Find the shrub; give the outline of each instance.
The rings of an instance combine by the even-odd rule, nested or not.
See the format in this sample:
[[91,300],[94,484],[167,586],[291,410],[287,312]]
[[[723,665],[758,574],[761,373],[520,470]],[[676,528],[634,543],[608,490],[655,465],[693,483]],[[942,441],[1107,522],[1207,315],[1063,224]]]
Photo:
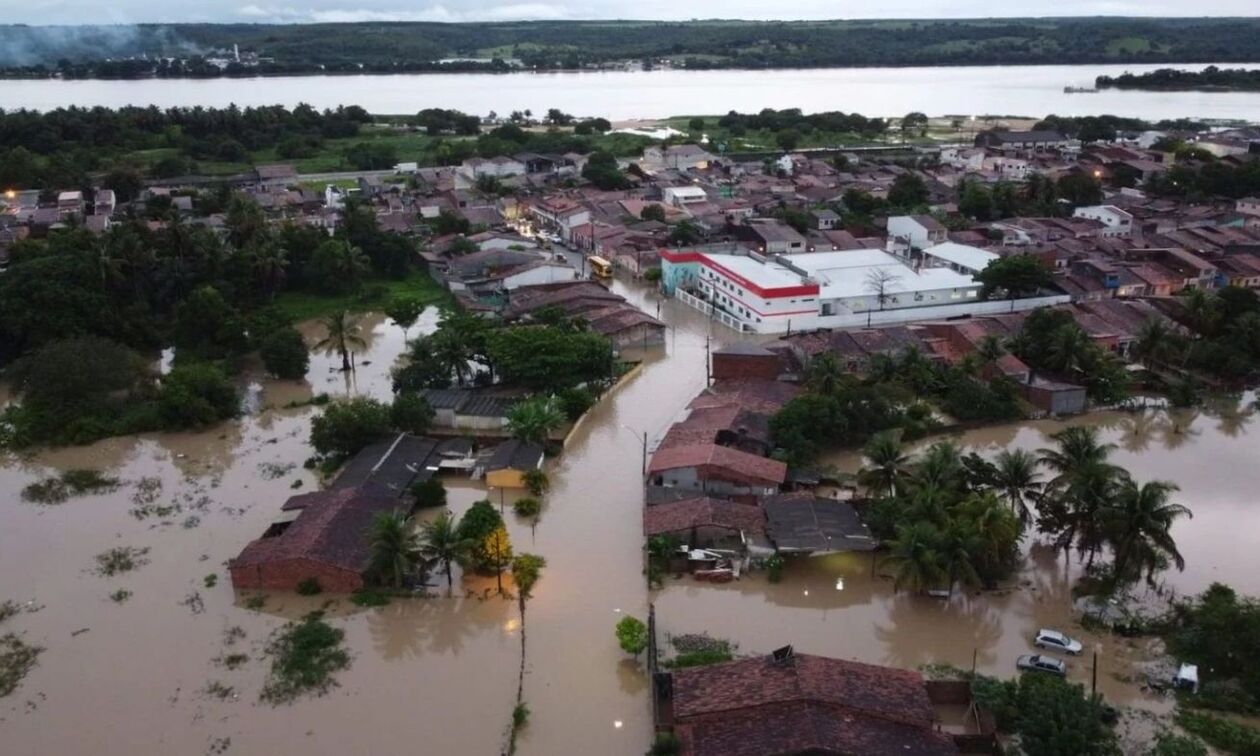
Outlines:
[[159,410],[164,428],[173,430],[203,427],[237,415],[239,411],[239,397],[235,388],[222,372],[215,366],[203,362],[176,366],[163,380],[159,398]]
[[1176,718],[1177,724],[1188,732],[1201,738],[1213,747],[1225,752],[1250,756],[1260,753],[1260,730],[1255,729],[1217,716],[1185,710],[1180,710]]
[[390,604],[390,599],[388,595],[371,589],[365,589],[353,593],[350,598],[351,603],[359,607],[372,608],[384,606]]
[[646,649],[649,641],[647,626],[640,620],[632,616],[627,615],[617,622],[615,631],[618,642],[623,651],[630,653],[636,657]]
[[676,669],[708,665],[732,661],[733,655],[729,649],[713,648],[681,653],[664,663],[666,667]]
[[445,507],[447,500],[447,491],[440,479],[433,477],[417,483],[412,487],[411,491],[415,499],[416,506],[420,508],[432,508]]
[[350,456],[387,434],[391,426],[390,409],[380,402],[366,397],[356,397],[351,399],[331,402],[322,414],[312,422],[311,443],[320,454]]
[[540,514],[542,507],[541,500],[531,497],[523,497],[513,503],[514,512],[519,516],[527,518],[536,518]]
[[661,732],[656,734],[649,752],[649,756],[675,756],[681,752],[681,745],[676,735],[669,732]]
[[543,497],[549,489],[550,485],[549,477],[545,471],[541,469],[537,468],[525,471],[522,475],[522,479],[526,489],[532,497],[539,498]]
[[309,366],[309,353],[302,335],[293,328],[282,328],[271,333],[263,341],[260,348],[260,355],[267,371],[279,379],[300,380],[304,378]]
[[597,398],[592,391],[584,387],[572,387],[562,391],[558,396],[559,406],[569,422],[575,422],[595,404]]
[[396,430],[418,435],[422,435],[428,431],[431,425],[435,414],[432,408],[424,397],[418,394],[404,393],[396,396],[390,408],[390,422]]
[[1150,756],[1207,756],[1206,747],[1197,738],[1166,732],[1160,734]]
[[782,556],[775,554],[767,559],[765,563],[768,582],[775,583],[781,582],[785,561]]
[[296,591],[299,595],[308,596],[317,595],[322,593],[322,587],[317,578],[313,577],[307,577],[297,583],[296,587]]
[[322,620],[322,613],[314,612],[300,621],[288,623],[278,631],[266,648],[266,652],[272,659],[269,675],[260,696],[263,701],[274,704],[290,703],[306,693],[320,695],[337,684],[332,675],[350,665],[350,656],[341,646],[345,632],[330,626]]

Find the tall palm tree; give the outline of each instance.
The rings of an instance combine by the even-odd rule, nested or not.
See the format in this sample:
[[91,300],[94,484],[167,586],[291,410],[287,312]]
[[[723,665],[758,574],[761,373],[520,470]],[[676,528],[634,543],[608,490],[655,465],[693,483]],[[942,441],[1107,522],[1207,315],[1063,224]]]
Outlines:
[[352,371],[351,352],[366,347],[366,341],[362,338],[359,323],[347,311],[343,310],[326,316],[322,321],[328,334],[315,345],[316,349],[324,350],[328,354],[339,353],[342,359],[342,372]]
[[370,260],[359,247],[354,246],[348,241],[341,241],[333,258],[334,262],[334,269],[339,277],[348,282],[357,282],[370,268]]
[[433,359],[449,374],[454,374],[457,385],[464,385],[466,376],[471,374],[470,362],[472,355],[467,344],[462,341],[457,334],[449,330],[440,329],[426,338]]
[[894,498],[897,494],[897,482],[909,475],[910,458],[903,449],[900,430],[890,430],[873,435],[862,451],[869,464],[859,472],[858,481],[869,490],[878,490]]
[[1073,426],[1052,434],[1050,438],[1055,444],[1055,448],[1042,448],[1038,450],[1040,457],[1039,461],[1054,473],[1054,477],[1047,483],[1047,487],[1062,488],[1079,471],[1092,465],[1107,465],[1111,453],[1116,448],[1114,444],[1100,443],[1098,429],[1090,426]]
[[1006,354],[1006,350],[1001,340],[996,336],[991,334],[983,337],[977,345],[976,354],[979,359],[982,366],[989,366],[996,362]]
[[1052,332],[1046,354],[1048,367],[1060,373],[1073,373],[1079,371],[1087,360],[1092,342],[1083,329],[1073,323],[1061,327]]
[[287,253],[282,246],[269,239],[251,247],[250,265],[259,282],[269,296],[273,296],[283,283],[288,265]]
[[1020,522],[1025,525],[1032,519],[1028,505],[1029,499],[1035,499],[1041,490],[1037,457],[1030,452],[1020,449],[1010,449],[1001,451],[995,458],[995,486],[1005,499],[1012,512],[1018,516]]
[[960,484],[964,470],[961,452],[957,444],[951,441],[942,441],[932,444],[923,454],[913,475],[913,480],[916,486],[932,485],[943,490],[952,490]]
[[421,557],[430,562],[436,562],[442,566],[448,581],[448,596],[453,591],[452,564],[466,559],[472,551],[474,544],[472,540],[460,537],[455,519],[447,512],[442,512],[434,520],[422,523],[419,550]]
[[1132,347],[1132,355],[1154,366],[1167,366],[1176,362],[1182,351],[1179,335],[1160,318],[1150,318],[1142,326]]
[[948,590],[951,598],[956,583],[960,583],[965,587],[974,587],[981,584],[981,578],[975,566],[981,557],[984,545],[967,522],[956,521],[951,523],[940,535],[937,548],[940,559],[940,565],[949,582]]
[[808,380],[809,388],[815,393],[825,395],[831,395],[838,392],[844,372],[835,356],[830,353],[823,353],[810,360],[808,368]]
[[404,578],[414,567],[418,560],[420,552],[418,536],[409,517],[398,511],[377,513],[371,523],[369,536],[370,554],[370,571],[379,581],[387,577],[394,588],[402,587]]
[[553,397],[533,397],[515,405],[508,413],[508,430],[515,438],[529,443],[544,444],[548,441],[552,432],[564,424],[566,418]]
[[1193,517],[1192,512],[1187,507],[1169,501],[1170,495],[1180,489],[1172,483],[1157,481],[1139,484],[1129,478],[1119,485],[1113,504],[1104,511],[1103,516],[1108,540],[1114,552],[1114,574],[1119,580],[1130,574],[1144,572],[1148,583],[1153,581],[1153,575],[1169,558],[1179,570],[1184,570],[1185,562],[1169,532],[1173,523],[1182,516]]
[[932,524],[924,522],[917,522],[910,525],[902,525],[897,528],[897,537],[889,545],[889,552],[884,561],[894,567],[894,589],[899,590],[905,588],[915,592],[923,592],[940,585],[941,581],[947,578],[938,549],[941,534]]
[[1222,319],[1221,300],[1215,296],[1201,289],[1194,288],[1184,290],[1181,296],[1183,306],[1191,326],[1198,336],[1210,336],[1214,335]]
[[955,517],[973,533],[977,540],[979,548],[976,562],[985,574],[991,575],[999,572],[1001,563],[1013,555],[1021,533],[1021,524],[1009,508],[999,501],[992,491],[969,496],[955,508]]

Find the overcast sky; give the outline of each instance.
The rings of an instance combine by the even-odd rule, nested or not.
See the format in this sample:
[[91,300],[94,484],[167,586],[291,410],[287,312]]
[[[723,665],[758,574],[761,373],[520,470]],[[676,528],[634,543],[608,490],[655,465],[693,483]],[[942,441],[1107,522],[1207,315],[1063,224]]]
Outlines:
[[642,19],[736,18],[765,19],[986,17],[991,16],[1187,15],[1250,16],[1260,14],[1258,0],[1204,0],[1189,5],[1185,0],[1015,0],[1001,4],[974,0],[885,0],[874,4],[866,0],[796,0],[791,3],[774,3],[763,0],[641,0],[629,3],[619,0],[398,0],[373,5],[359,0],[306,0],[299,2],[260,0],[42,0],[10,0],[0,23],[57,24],[160,22],[336,22],[381,20],[466,21],[637,18]]

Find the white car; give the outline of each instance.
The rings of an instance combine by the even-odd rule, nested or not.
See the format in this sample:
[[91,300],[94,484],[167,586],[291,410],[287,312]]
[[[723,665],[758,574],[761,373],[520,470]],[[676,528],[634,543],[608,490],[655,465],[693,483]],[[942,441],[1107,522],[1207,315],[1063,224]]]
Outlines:
[[1034,640],[1034,645],[1043,649],[1063,652],[1073,655],[1081,653],[1083,647],[1081,642],[1055,630],[1040,629]]

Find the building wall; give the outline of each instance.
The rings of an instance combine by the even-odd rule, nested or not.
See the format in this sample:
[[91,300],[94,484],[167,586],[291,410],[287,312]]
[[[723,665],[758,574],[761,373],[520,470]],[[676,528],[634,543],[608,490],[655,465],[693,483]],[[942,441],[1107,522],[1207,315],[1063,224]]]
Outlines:
[[259,565],[229,566],[233,586],[237,589],[274,590],[295,591],[299,582],[310,578],[316,579],[324,591],[336,593],[351,593],[364,586],[363,576],[358,573],[307,559],[294,558]]
[[647,324],[643,324],[610,335],[609,337],[613,345],[618,348],[630,348],[663,344],[665,340],[665,328],[661,326],[655,326]]
[[523,473],[519,470],[509,468],[485,473],[485,479],[486,485],[490,487],[518,489],[524,488]]

